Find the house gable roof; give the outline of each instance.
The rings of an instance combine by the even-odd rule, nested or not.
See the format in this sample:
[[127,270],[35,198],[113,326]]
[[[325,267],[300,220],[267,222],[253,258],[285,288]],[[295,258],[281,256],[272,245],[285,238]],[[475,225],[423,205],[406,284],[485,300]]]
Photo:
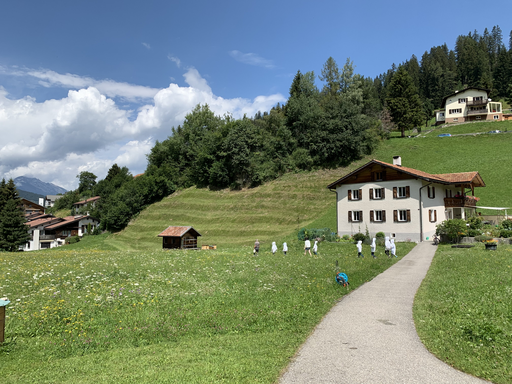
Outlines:
[[52,230],[78,222],[83,219],[92,219],[97,221],[98,220],[90,216],[68,216],[64,218],[60,222],[53,224],[47,227],[48,230]]
[[100,199],[102,197],[98,196],[96,196],[79,202],[74,203],[74,205],[86,205],[86,204],[94,202]]
[[448,185],[457,185],[464,184],[471,185],[475,187],[484,187],[485,184],[478,172],[467,172],[443,174],[431,174],[411,168],[392,164],[373,159],[361,167],[337,180],[326,187],[329,189],[335,188],[340,184],[345,183],[350,177],[355,175],[367,168],[377,164],[383,167],[393,169],[397,171],[408,175],[412,177],[424,180],[430,182]]
[[191,234],[197,236],[201,236],[193,227],[189,226],[169,226],[169,227],[159,234],[158,237],[181,237],[187,233],[187,232],[191,232]]
[[457,92],[455,92],[444,97],[442,102],[442,106],[444,109],[446,102],[446,100],[450,97],[460,94],[468,90],[476,90],[483,91],[487,93],[487,97],[488,95],[489,97],[490,91],[489,89],[474,87],[471,87],[467,88]]
[[53,217],[46,217],[30,221],[25,223],[28,227],[33,228],[37,227],[41,225],[46,228],[47,228],[52,225],[63,220],[63,219],[56,217],[51,216]]

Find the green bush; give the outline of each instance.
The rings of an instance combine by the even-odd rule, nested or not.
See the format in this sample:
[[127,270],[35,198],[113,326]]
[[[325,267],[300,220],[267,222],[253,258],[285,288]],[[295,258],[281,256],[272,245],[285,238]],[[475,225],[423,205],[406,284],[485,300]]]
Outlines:
[[459,219],[453,219],[449,220],[444,221],[436,227],[436,235],[443,235],[447,237],[450,241],[454,242],[458,242],[459,238],[465,236],[467,229],[465,220]]
[[485,235],[479,235],[481,236],[477,236],[476,235],[475,240],[479,242],[484,242],[488,240],[492,240],[493,238],[493,237]]
[[318,238],[330,242],[336,242],[337,235],[333,232],[332,232],[330,228],[323,228],[319,229],[311,228],[309,229],[305,228],[301,228],[298,233],[298,241],[304,241],[306,237],[312,240]]
[[482,220],[482,218],[477,216],[474,216],[469,218],[465,221],[469,224],[469,228],[474,230],[481,229],[483,225]]
[[503,228],[504,229],[508,230],[512,230],[512,219],[507,219],[503,221],[502,221],[501,225]]
[[512,230],[504,229],[503,228],[500,232],[500,237],[507,238],[511,238],[512,236]]
[[375,239],[380,239],[380,238],[384,239],[385,237],[385,233],[383,232],[377,232],[375,236],[377,238]]
[[80,240],[79,236],[70,236],[66,238],[65,241],[66,244],[71,244],[78,243]]
[[362,233],[357,233],[353,235],[353,239],[356,244],[359,241],[364,241],[369,238],[364,234]]
[[341,239],[345,241],[346,241],[350,240],[350,236],[346,234],[344,235],[343,235]]
[[468,228],[470,229],[467,232],[467,236],[474,237],[478,236],[482,234],[481,230],[477,229]]

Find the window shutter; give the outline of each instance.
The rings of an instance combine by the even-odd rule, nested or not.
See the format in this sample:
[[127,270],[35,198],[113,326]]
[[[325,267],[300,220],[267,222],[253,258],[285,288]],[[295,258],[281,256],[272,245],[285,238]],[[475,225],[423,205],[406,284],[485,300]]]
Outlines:
[[432,187],[432,198],[435,198],[435,187]]
[[385,222],[386,220],[386,214],[385,216],[386,211],[384,210],[382,210],[382,222]]
[[437,212],[438,211],[434,210],[434,222],[437,222]]
[[432,210],[429,210],[429,221],[432,222],[433,222],[432,219]]
[[370,212],[370,222],[374,222],[374,212],[372,209]]
[[352,191],[350,190],[348,190],[348,199],[349,201],[352,200]]
[[352,211],[348,211],[348,222],[352,222]]
[[370,188],[369,191],[369,199],[372,200],[373,198],[373,188]]
[[381,188],[381,198],[384,199],[385,197],[385,188]]
[[362,193],[362,189],[359,189],[359,200],[362,200],[362,195],[363,197]]
[[408,186],[406,186],[406,197],[409,198],[410,196],[410,187]]
[[395,210],[393,211],[394,221],[394,222],[398,222],[398,212],[399,211]]
[[427,188],[428,196],[428,198],[432,198],[431,193],[431,188],[429,185]]
[[410,210],[407,210],[407,222],[410,222],[411,221]]
[[395,198],[396,200],[397,196],[397,187],[393,187],[393,198]]

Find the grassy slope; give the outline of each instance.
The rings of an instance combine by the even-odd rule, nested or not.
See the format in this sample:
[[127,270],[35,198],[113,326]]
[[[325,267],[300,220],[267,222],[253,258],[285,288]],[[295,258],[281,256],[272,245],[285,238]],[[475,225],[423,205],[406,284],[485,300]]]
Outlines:
[[[203,235],[200,239],[200,244],[235,245],[252,245],[256,237],[264,244],[283,238],[303,226],[336,228],[335,195],[326,189],[327,185],[373,158],[392,163],[392,156],[401,155],[403,165],[432,173],[479,171],[487,187],[477,189],[475,194],[482,199],[479,204],[483,206],[512,206],[512,195],[506,182],[511,163],[509,155],[512,133],[459,136],[444,138],[436,137],[439,132],[467,133],[484,132],[495,129],[512,131],[512,122],[493,122],[460,125],[447,128],[440,128],[416,138],[394,138],[382,144],[375,154],[350,165],[346,168],[288,175],[257,188],[240,191],[214,191],[192,188],[174,194],[147,208],[123,231],[109,237],[104,246],[121,250],[136,249],[144,250],[161,248],[161,239],[156,236],[169,225],[191,225]],[[324,217],[321,221],[312,225],[311,221]]]

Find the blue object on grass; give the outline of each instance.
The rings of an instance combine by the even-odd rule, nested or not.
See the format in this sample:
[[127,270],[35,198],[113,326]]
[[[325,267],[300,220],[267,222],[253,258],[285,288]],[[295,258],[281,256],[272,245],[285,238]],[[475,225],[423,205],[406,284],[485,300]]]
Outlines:
[[451,137],[451,134],[449,133],[442,133],[444,134],[439,134],[438,137]]
[[3,306],[7,306],[10,302],[9,300],[5,301],[6,300],[0,300],[0,307]]

